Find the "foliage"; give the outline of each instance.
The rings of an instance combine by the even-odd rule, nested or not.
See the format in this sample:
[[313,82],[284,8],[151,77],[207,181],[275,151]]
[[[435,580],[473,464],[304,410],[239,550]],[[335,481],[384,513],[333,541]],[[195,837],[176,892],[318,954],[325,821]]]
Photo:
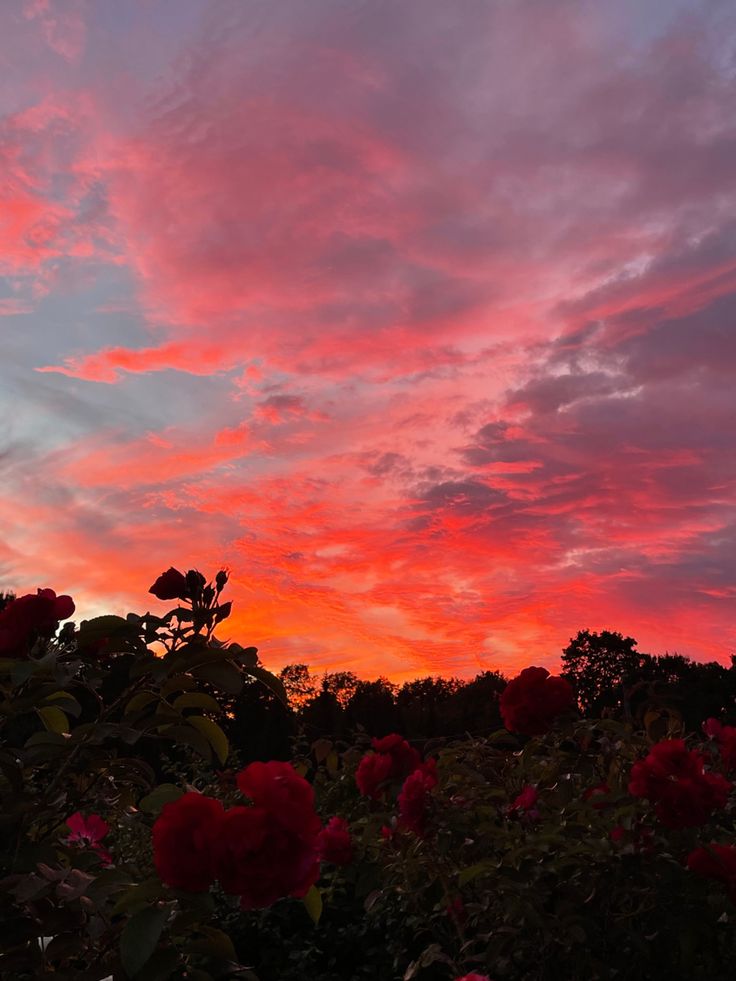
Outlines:
[[[14,632],[11,655],[0,660],[1,711],[0,780],[3,885],[0,972],[31,979],[47,973],[76,979],[132,976],[154,979],[215,968],[219,976],[243,975],[228,939],[211,923],[213,903],[209,897],[190,897],[164,887],[152,872],[149,829],[164,804],[225,766],[231,751],[221,723],[226,700],[239,697],[246,684],[256,682],[284,696],[279,680],[260,667],[255,649],[218,642],[213,631],[229,614],[230,604],[219,601],[227,576],[220,572],[212,584],[194,569],[184,576],[179,603],[165,615],[102,616],[56,632],[28,623],[22,644]],[[109,829],[103,848],[79,830],[88,815],[101,815]],[[14,605],[10,602],[1,615],[7,621]],[[174,783],[166,774],[174,768]]]
[[645,657],[636,649],[636,641],[619,633],[606,630],[596,633],[586,629],[579,631],[562,653],[563,674],[575,688],[581,709],[585,712],[598,713],[613,700],[615,705],[621,705],[625,696],[625,687],[640,671]]
[[[255,648],[221,643],[214,632],[230,611],[220,597],[227,578],[169,569],[151,589],[177,605],[164,616],[99,617],[75,627],[26,618],[39,601],[1,608],[0,801],[2,879],[0,975],[27,980],[48,976],[86,981],[206,981],[236,977],[260,981],[373,981],[452,981],[463,976],[508,981],[610,981],[685,978],[726,981],[736,954],[736,852],[734,844],[736,729],[713,719],[685,734],[684,705],[673,706],[656,686],[678,683],[688,665],[643,658],[639,678],[628,678],[626,637],[617,653],[609,636],[605,669],[614,690],[587,688],[579,698],[589,713],[594,700],[613,710],[621,697],[618,718],[583,717],[571,708],[564,684],[535,669],[508,684],[505,721],[531,736],[500,727],[499,703],[505,680],[490,672],[469,683],[427,678],[398,687],[337,672],[318,681],[299,666],[275,678],[261,666]],[[697,702],[729,721],[734,705],[729,690]],[[578,649],[581,671],[596,668],[590,633]],[[66,613],[69,599],[44,591],[44,608]],[[292,762],[241,767],[256,759],[285,758],[293,734]],[[299,845],[287,853],[280,843],[288,831]]]

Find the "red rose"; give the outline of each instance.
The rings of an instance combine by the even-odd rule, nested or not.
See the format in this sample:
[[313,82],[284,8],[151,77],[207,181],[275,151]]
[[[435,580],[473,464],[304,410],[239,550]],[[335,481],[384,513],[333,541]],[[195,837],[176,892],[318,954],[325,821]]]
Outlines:
[[315,814],[310,815],[300,834],[277,821],[273,813],[260,806],[246,807],[236,806],[227,811],[221,824],[216,849],[216,862],[217,876],[225,893],[240,896],[241,907],[246,910],[266,907],[286,896],[303,897],[318,878],[319,870],[317,843],[319,820]]
[[482,975],[475,973],[471,973],[455,980],[457,981],[492,981],[488,976]]
[[621,825],[615,826],[609,833],[610,840],[616,844],[626,845],[630,844],[632,851],[639,853],[651,853],[654,849],[654,836],[652,830],[641,824],[637,824],[628,831]]
[[234,807],[225,814],[216,850],[216,864],[218,877],[225,892],[240,896],[242,909],[262,908],[285,896],[304,896],[319,875],[318,837],[320,830],[320,821],[314,809],[314,790],[287,762],[271,761],[252,763],[237,775],[237,783],[240,791],[254,802],[253,807]]
[[396,845],[397,830],[395,826],[395,819],[393,819],[392,826],[383,825],[380,830],[381,836],[385,844]]
[[732,845],[721,845],[712,843],[707,847],[700,847],[689,854],[687,861],[688,869],[700,876],[717,880],[725,883],[731,901],[736,903],[736,848]]
[[[35,598],[39,606],[39,619],[37,623],[37,629],[55,630],[57,622],[71,617],[75,611],[75,604],[71,597],[67,595],[57,596],[53,589],[39,589]],[[41,614],[40,605],[43,601],[44,610]]]
[[529,818],[536,819],[539,817],[539,812],[536,806],[539,796],[538,790],[533,786],[528,784],[514,800],[508,809],[508,815],[514,815],[521,811]]
[[372,738],[372,747],[378,753],[389,755],[392,763],[390,778],[402,778],[415,770],[421,764],[421,758],[417,750],[410,746],[408,742],[398,734],[394,733],[378,739]]
[[392,767],[392,761],[390,756],[377,753],[368,753],[361,760],[355,776],[357,786],[361,794],[377,800],[383,792],[383,784],[388,780]]
[[298,831],[314,814],[314,791],[311,785],[295,771],[290,763],[276,761],[252,763],[237,775],[237,784],[241,792],[252,800],[254,804],[270,812],[281,825],[291,830]]
[[189,590],[185,576],[177,569],[170,567],[167,571],[161,574],[150,588],[149,592],[161,600],[185,599],[189,598]]
[[500,708],[505,726],[511,731],[526,735],[540,735],[546,733],[557,716],[574,706],[574,693],[568,682],[563,678],[551,676],[545,668],[537,667],[530,667],[525,669],[507,685],[500,697]]
[[646,758],[635,763],[632,768],[628,791],[634,796],[646,798],[654,804],[657,817],[667,828],[678,829],[701,825],[706,822],[714,810],[724,808],[732,785],[721,775],[705,771],[703,756],[695,751],[688,751],[682,739],[663,740],[652,748]]
[[468,915],[462,897],[457,896],[450,901],[446,907],[446,914],[457,924],[462,926],[467,921]]
[[711,717],[701,724],[703,731],[707,737],[717,739],[723,727],[721,722]]
[[421,756],[403,737],[394,733],[379,739],[375,738],[371,741],[375,753],[365,755],[359,765],[356,775],[356,782],[362,795],[378,799],[385,790],[381,785],[390,780],[401,780],[421,765]]
[[0,655],[13,655],[24,653],[34,634],[49,636],[56,631],[59,621],[67,619],[73,615],[75,608],[73,600],[67,595],[57,596],[53,589],[38,589],[37,594],[28,594],[11,601],[0,613]]
[[425,831],[430,792],[437,786],[436,763],[435,759],[429,759],[406,778],[398,798],[399,812],[399,823],[401,827],[412,831],[417,835],[423,838]]
[[723,766],[726,771],[736,770],[736,727],[725,725],[710,717],[703,725],[703,730],[708,737],[717,741]]
[[719,736],[719,747],[723,766],[726,771],[732,771],[736,770],[736,727],[724,725]]
[[341,866],[349,865],[353,858],[353,845],[347,821],[340,817],[332,817],[318,835],[317,844],[319,856],[322,861]]
[[601,798],[609,797],[611,792],[609,787],[605,782],[588,788],[583,792],[582,799],[585,801],[592,801],[592,805],[596,810],[601,810],[612,805]]
[[168,885],[189,892],[206,892],[215,879],[214,848],[221,834],[224,812],[220,802],[197,793],[190,792],[165,805],[152,830],[154,864],[161,880]]

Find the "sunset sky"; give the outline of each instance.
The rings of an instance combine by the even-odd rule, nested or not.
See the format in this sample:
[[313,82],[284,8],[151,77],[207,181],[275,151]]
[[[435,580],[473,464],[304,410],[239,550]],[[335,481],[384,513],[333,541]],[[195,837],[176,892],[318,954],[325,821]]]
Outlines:
[[736,4],[679,0],[231,0],[21,0],[0,4],[0,521],[0,586],[22,592],[48,586],[75,597],[79,617],[167,608],[146,591],[165,567],[230,568],[234,612],[222,636],[257,646],[269,668],[293,662],[395,678],[557,664],[561,649],[579,628],[614,629],[637,637],[641,650],[727,661],[736,644]]

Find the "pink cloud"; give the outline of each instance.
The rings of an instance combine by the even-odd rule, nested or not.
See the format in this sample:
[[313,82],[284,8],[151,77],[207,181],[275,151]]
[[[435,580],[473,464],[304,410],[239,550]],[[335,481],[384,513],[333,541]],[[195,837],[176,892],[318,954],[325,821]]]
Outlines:
[[66,358],[62,365],[39,366],[36,370],[43,373],[56,373],[83,380],[111,384],[119,381],[124,373],[140,374],[168,370],[177,370],[196,375],[209,375],[232,366],[234,358],[233,352],[225,349],[220,345],[197,340],[193,342],[174,341],[155,347],[135,350],[121,347],[111,348],[92,355]]
[[24,0],[23,7],[24,16],[29,20],[39,22],[45,41],[53,51],[70,61],[76,61],[82,53],[86,40],[86,26],[85,15],[88,4],[85,0]]

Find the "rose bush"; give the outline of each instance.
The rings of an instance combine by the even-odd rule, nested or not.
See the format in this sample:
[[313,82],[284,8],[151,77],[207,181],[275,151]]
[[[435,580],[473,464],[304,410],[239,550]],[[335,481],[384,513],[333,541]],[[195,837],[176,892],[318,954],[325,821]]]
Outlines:
[[705,771],[706,758],[699,752],[687,750],[684,740],[674,739],[660,742],[652,748],[644,760],[636,762],[632,769],[628,788],[632,795],[649,799],[654,804],[656,815],[663,824],[672,829],[692,827],[704,824],[715,810],[725,808],[732,785],[721,774]]
[[705,878],[713,879],[725,883],[730,900],[736,904],[736,845],[731,844],[723,845],[712,843],[706,847],[700,847],[692,851],[687,857],[687,867],[696,874]]
[[398,734],[394,733],[380,739],[374,738],[371,744],[374,751],[365,755],[361,760],[356,773],[356,782],[361,794],[376,800],[383,796],[388,790],[387,785],[389,781],[401,780],[417,768],[421,761],[419,752]]
[[155,580],[151,594],[176,606],[163,614],[100,617],[58,629],[74,603],[48,589],[12,601],[0,612],[0,852],[3,867],[0,900],[0,974],[26,981],[47,976],[85,981],[209,981],[213,979],[399,981],[590,981],[691,978],[701,981],[726,981],[736,956],[736,851],[730,726],[713,720],[684,739],[660,739],[631,721],[578,719],[570,686],[541,668],[526,668],[499,697],[506,729],[468,738],[413,745],[398,732],[370,742],[364,731],[331,740],[297,738],[292,761],[242,760],[229,746],[225,730],[243,686],[263,684],[280,697],[280,683],[259,664],[255,650],[219,640],[215,631],[231,611],[219,598],[228,578],[223,571],[209,584],[200,572],[170,569]]
[[736,770],[736,726],[724,725],[714,718],[708,718],[702,727],[708,737],[716,742],[719,749],[720,758],[724,769],[727,773]]
[[288,763],[252,763],[237,776],[237,783],[242,792],[254,801],[253,807],[236,806],[225,811],[219,801],[197,793],[188,793],[165,805],[152,830],[154,864],[159,875],[166,884],[188,892],[205,892],[217,879],[226,894],[239,896],[242,909],[252,909],[269,905],[286,896],[303,897],[318,878],[320,821],[314,809],[314,793],[311,787]]
[[[240,971],[234,950],[211,922],[212,908],[197,898],[211,886],[213,859],[205,844],[222,805],[191,790],[191,780],[208,779],[215,759],[223,766],[231,752],[220,722],[221,702],[250,684],[264,684],[283,698],[281,683],[260,665],[253,649],[220,642],[213,631],[228,616],[230,605],[219,601],[227,576],[220,572],[212,585],[196,569],[174,575],[170,569],[152,587],[155,594],[181,602],[168,613],[101,617],[57,628],[74,613],[74,600],[48,589],[4,601],[0,614],[0,880],[0,975],[29,980],[51,973],[58,978],[143,977],[146,970],[163,977],[228,966]],[[163,782],[167,767],[188,771],[172,783]]]

